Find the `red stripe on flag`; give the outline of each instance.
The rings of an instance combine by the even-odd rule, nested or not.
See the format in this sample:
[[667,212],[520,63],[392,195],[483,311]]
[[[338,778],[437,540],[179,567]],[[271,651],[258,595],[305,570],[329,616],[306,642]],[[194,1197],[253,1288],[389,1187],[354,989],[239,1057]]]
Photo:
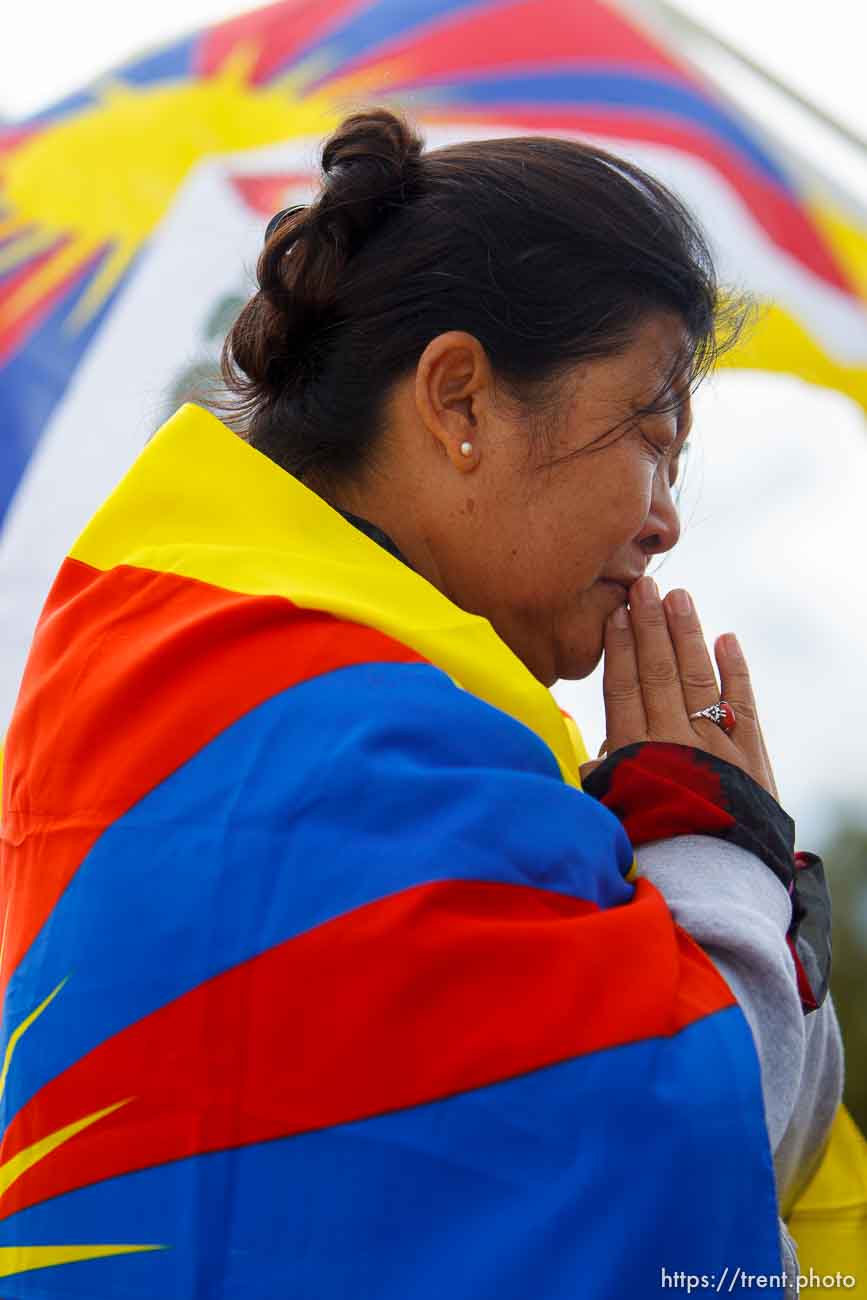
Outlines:
[[312,43],[364,6],[365,0],[302,0],[294,3],[279,2],[212,27],[203,32],[196,51],[194,66],[196,73],[203,77],[213,76],[237,50],[252,47],[256,52],[256,61],[249,75],[252,84],[262,83],[280,71],[287,70],[287,64],[306,46]]
[[415,651],[376,631],[326,614],[300,609],[284,598],[246,596],[177,575],[125,566],[103,572],[69,558],[60,570],[39,623],[7,741],[2,838],[6,941],[0,973],[0,995],[77,868],[103,830],[241,716],[286,688],[337,668],[372,661],[425,662]]
[[337,79],[378,64],[395,62],[405,65],[413,82],[445,79],[452,83],[472,74],[488,72],[506,74],[519,70],[543,71],[552,66],[574,61],[613,64],[638,74],[664,72],[692,85],[697,84],[680,65],[609,8],[593,0],[518,0],[514,3],[457,8],[431,22],[361,52],[358,57],[333,69]]
[[39,122],[17,126],[6,126],[0,127],[0,156],[13,152],[46,129],[44,121]]
[[115,1103],[126,1103],[63,1143],[21,1175],[0,1201],[0,1218],[69,1190],[164,1162],[340,1124],[442,1098],[593,1051],[669,1034],[735,1001],[721,977],[699,948],[675,926],[660,893],[647,881],[639,881],[632,902],[603,912],[587,901],[529,887],[486,882],[451,881],[422,885],[376,901],[309,930],[208,981],[104,1042],[36,1094],[12,1120],[0,1150],[2,1164],[51,1134]]
[[269,217],[277,212],[285,204],[285,197],[288,190],[305,187],[309,192],[314,184],[314,174],[312,170],[306,173],[282,173],[274,175],[256,176],[236,176],[228,178],[246,206],[262,216]]

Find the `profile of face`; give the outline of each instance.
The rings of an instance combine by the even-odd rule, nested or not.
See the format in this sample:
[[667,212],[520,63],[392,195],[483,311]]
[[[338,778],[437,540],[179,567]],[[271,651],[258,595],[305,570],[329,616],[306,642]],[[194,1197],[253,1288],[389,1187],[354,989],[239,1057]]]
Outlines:
[[[493,375],[483,348],[473,336],[457,332],[440,335],[429,344],[412,375],[397,384],[391,397],[387,428],[375,465],[350,505],[388,531],[412,565],[462,608],[483,616],[541,682],[584,677],[594,669],[602,653],[605,622],[653,557],[674,547],[679,535],[679,518],[672,492],[690,423],[689,396],[669,393],[661,413],[636,414],[659,397],[683,349],[683,328],[678,318],[662,313],[646,318],[620,354],[579,364],[560,379],[554,398],[542,412],[528,412],[505,398]],[[533,421],[543,426],[544,436],[532,436]]]

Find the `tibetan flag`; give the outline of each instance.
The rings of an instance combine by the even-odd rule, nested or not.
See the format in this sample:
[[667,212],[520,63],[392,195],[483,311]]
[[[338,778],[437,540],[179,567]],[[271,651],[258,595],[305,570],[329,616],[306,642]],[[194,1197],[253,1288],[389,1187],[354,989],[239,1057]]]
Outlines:
[[513,0],[481,4],[457,0],[281,0],[132,60],[80,92],[21,123],[0,127],[0,390],[3,406],[0,483],[0,733],[9,717],[32,629],[54,572],[90,515],[193,384],[212,373],[221,337],[247,293],[266,221],[278,207],[311,194],[318,144],[347,111],[372,102],[406,109],[420,124],[431,146],[462,138],[543,131],[588,139],[633,159],[673,187],[699,215],[710,235],[725,280],[753,294],[767,308],[756,330],[732,358],[733,363],[785,371],[840,389],[867,405],[867,232],[806,187],[794,166],[677,53],[613,4],[595,0]]
[[73,547],[55,582],[36,634],[6,752],[0,873],[6,907],[0,979],[0,1288],[6,1300],[180,1300],[221,1298],[358,1300],[618,1300],[655,1294],[667,1272],[718,1276],[735,1260],[746,1273],[780,1276],[776,1197],[755,1045],[728,987],[647,881],[633,881],[631,848],[619,820],[578,788],[578,750],[555,702],[482,620],[466,613],[203,410],[187,405],[158,433]]

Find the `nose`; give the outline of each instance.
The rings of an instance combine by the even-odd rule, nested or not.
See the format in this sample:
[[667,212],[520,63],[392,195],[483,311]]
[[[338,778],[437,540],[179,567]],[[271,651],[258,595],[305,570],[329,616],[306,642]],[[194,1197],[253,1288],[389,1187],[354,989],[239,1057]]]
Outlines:
[[649,513],[636,540],[647,557],[668,552],[677,544],[681,531],[679,514],[666,473],[656,475]]

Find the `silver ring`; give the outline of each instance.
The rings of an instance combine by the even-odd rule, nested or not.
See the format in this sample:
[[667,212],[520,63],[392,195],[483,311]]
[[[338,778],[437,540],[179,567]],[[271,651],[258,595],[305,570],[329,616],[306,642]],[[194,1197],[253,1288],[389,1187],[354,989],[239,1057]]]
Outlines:
[[727,701],[720,699],[720,701],[705,708],[689,715],[690,720],[702,718],[709,720],[722,729],[725,733],[729,733],[734,728],[736,721],[734,709]]

